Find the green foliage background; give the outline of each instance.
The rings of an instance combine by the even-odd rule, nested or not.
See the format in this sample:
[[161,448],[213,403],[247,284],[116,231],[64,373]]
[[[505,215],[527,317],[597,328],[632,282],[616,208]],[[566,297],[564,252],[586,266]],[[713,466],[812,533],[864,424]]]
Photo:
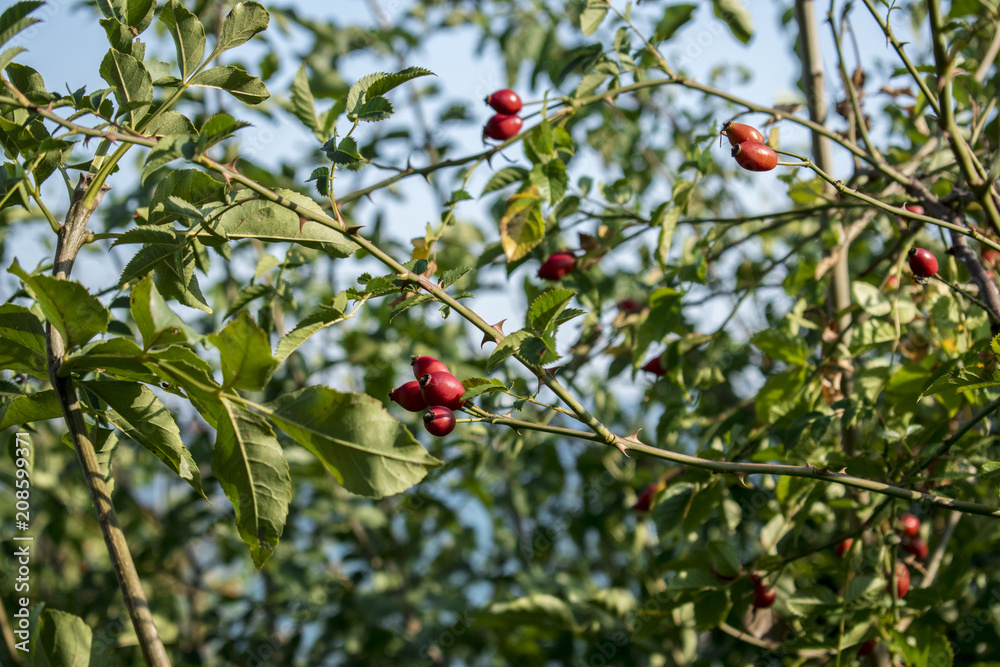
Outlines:
[[[954,0],[935,23],[938,0],[906,3],[889,14],[891,26],[908,22],[944,50],[901,47],[911,64],[880,44],[853,44],[851,25],[886,19],[885,4],[832,5],[817,27],[838,37],[841,71],[826,72],[837,104],[822,129],[855,169],[842,183],[785,154],[776,176],[743,173],[719,144],[719,129],[730,118],[755,124],[781,150],[784,128],[806,124],[807,111],[733,97],[724,82],[748,73],[737,63],[701,83],[663,56],[696,15],[711,11],[738,41],[755,36],[751,4],[511,0],[473,3],[427,0],[380,14],[376,30],[257,3],[97,0],[93,15],[109,36],[99,90],[53,91],[8,43],[0,56],[6,89],[0,92],[0,243],[15,289],[0,307],[0,430],[13,453],[17,431],[31,434],[34,629],[29,665],[135,665],[141,656],[49,375],[44,321],[68,344],[60,374],[76,383],[94,445],[168,654],[177,665],[673,665],[852,664],[862,641],[877,638],[881,658],[915,666],[1000,663],[996,413],[997,379],[984,269],[1000,270],[985,251],[996,243],[998,3]],[[527,98],[524,132],[501,147],[467,153],[450,139],[448,128],[481,125],[486,109],[454,104],[413,54],[428,40],[471,32],[502,55],[509,83]],[[127,253],[115,286],[78,273],[68,280],[52,276],[52,261],[28,267],[17,242],[62,223],[76,179],[85,171],[115,186],[96,207],[83,256]],[[433,440],[385,395],[410,377],[410,354],[434,354],[465,382],[473,408],[449,437]],[[315,138],[313,149],[275,171],[241,151],[241,130],[279,118],[303,125]],[[391,232],[402,181],[423,178],[436,202],[423,236],[406,243]],[[272,87],[280,52],[268,35],[290,25],[310,38],[295,49],[301,65],[288,90]],[[578,269],[555,287],[533,277],[538,261],[567,248],[578,253]],[[492,330],[480,303],[513,292],[526,304],[522,319]],[[897,516],[917,513],[932,555],[919,562],[903,550]],[[935,252],[943,281],[915,283],[904,262],[914,245]],[[17,2],[0,15],[0,42],[31,26],[39,2]],[[848,253],[847,310],[834,312],[830,270],[841,252]],[[782,208],[748,211],[745,195],[764,182],[780,188]],[[13,541],[4,539],[0,588],[8,618],[13,611]],[[885,593],[897,558],[908,562],[915,587],[903,600]],[[774,608],[754,610],[752,571],[779,591]],[[384,71],[349,76],[342,63],[357,54],[376,58]],[[785,57],[796,59],[798,30],[791,2],[784,13]],[[175,45],[173,64],[145,57],[150,43]],[[14,455],[0,467],[0,491],[13,498]],[[651,513],[631,509],[650,484],[656,490]],[[657,378],[639,369],[658,354],[667,373]],[[445,108],[401,124],[398,110]],[[832,550],[845,537],[856,538],[846,558]],[[3,502],[3,526],[14,526],[13,503]],[[917,199],[926,217],[900,209]],[[957,513],[944,497],[967,502]]]

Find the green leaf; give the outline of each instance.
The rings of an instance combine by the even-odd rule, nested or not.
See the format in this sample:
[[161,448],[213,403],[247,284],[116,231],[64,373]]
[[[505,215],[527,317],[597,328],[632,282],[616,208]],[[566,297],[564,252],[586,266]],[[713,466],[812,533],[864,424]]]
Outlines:
[[356,115],[357,120],[368,122],[375,122],[387,119],[392,115],[394,110],[389,100],[384,97],[374,97],[363,103],[358,109]]
[[199,132],[196,148],[196,153],[203,153],[210,147],[230,137],[240,129],[251,125],[242,121],[237,121],[227,113],[220,113],[214,115],[205,122]]
[[890,630],[892,637],[892,646],[902,653],[907,665],[911,667],[951,667],[953,663],[953,654],[950,642],[946,637],[926,627],[919,632],[911,630],[905,634],[895,630]]
[[190,348],[174,345],[166,348],[150,350],[147,354],[146,366],[158,376],[169,384],[171,389],[182,388],[195,407],[210,425],[216,427],[218,413],[222,406],[219,397],[221,390],[213,375],[211,365]]
[[251,105],[256,105],[268,99],[270,95],[264,83],[258,78],[247,73],[242,67],[233,65],[212,67],[197,74],[191,78],[189,85],[194,86],[217,88],[228,92],[239,100]]
[[867,313],[873,317],[879,317],[887,315],[892,312],[892,305],[882,292],[876,286],[860,281],[856,281],[852,283],[851,288],[856,303]]
[[591,35],[597,30],[604,19],[608,11],[608,5],[607,0],[588,0],[587,5],[580,17],[580,28],[584,35]]
[[300,67],[291,86],[291,109],[294,116],[320,138],[320,125],[315,106],[315,100],[310,87],[305,62]]
[[959,392],[968,391],[1000,385],[1000,380],[996,380],[983,369],[973,367],[964,369],[951,373],[947,373],[938,378],[922,391],[919,398],[949,392],[945,395],[953,395]]
[[115,376],[119,379],[152,384],[158,382],[159,377],[146,367],[144,350],[131,340],[120,336],[106,341],[94,341],[66,357],[59,371],[60,376],[66,376],[71,372],[75,372],[79,375],[96,370]]
[[150,177],[160,168],[177,159],[194,157],[195,153],[195,143],[189,135],[172,135],[161,138],[157,141],[156,145],[152,147],[146,156],[141,178],[142,185],[146,183]]
[[793,335],[782,329],[766,329],[752,336],[751,342],[766,355],[772,359],[786,362],[790,364],[799,365],[807,363],[809,356],[809,349],[806,340],[798,336]]
[[519,627],[559,629],[574,632],[579,631],[572,609],[566,602],[554,596],[543,593],[538,593],[507,602],[497,602],[492,604],[477,616],[475,622],[476,627],[498,626],[503,627]]
[[348,119],[353,122],[358,119],[361,110],[368,100],[381,96],[398,86],[408,81],[418,77],[433,75],[431,71],[418,67],[410,67],[393,74],[388,74],[380,72],[367,75],[355,83],[348,92],[347,103]]
[[350,137],[345,137],[337,145],[334,138],[325,143],[323,149],[328,159],[337,164],[351,165],[357,163],[363,162],[364,160],[359,151],[356,141]]
[[151,23],[154,16],[157,3],[156,0],[128,0],[124,17],[127,25],[134,29],[134,34],[138,35],[144,31]]
[[721,576],[727,578],[734,578],[740,575],[741,571],[741,566],[738,554],[732,544],[728,542],[718,541],[711,541],[708,546],[709,559],[716,572]]
[[[980,478],[984,481],[990,481],[1000,479],[1000,461],[991,461],[983,464],[980,468]],[[4,427],[0,424],[0,431]]]
[[5,50],[0,55],[0,71],[5,70],[12,62],[15,57],[27,51],[27,49],[20,47],[12,47]]
[[542,217],[540,203],[536,191],[516,194],[508,201],[508,205],[500,223],[501,244],[509,262],[514,262],[524,257],[542,241],[545,235],[545,223]]
[[487,362],[487,370],[492,372],[501,362],[509,356],[518,353],[522,344],[530,340],[537,340],[537,337],[529,331],[524,330],[520,330],[507,335],[501,343],[496,347]]
[[295,328],[280,340],[274,356],[280,364],[296,349],[314,334],[321,330],[345,319],[347,301],[346,294],[341,292],[335,298],[331,307],[324,307],[311,314],[299,322]]
[[482,191],[481,196],[504,188],[515,183],[522,182],[529,176],[529,171],[521,167],[512,167],[514,166],[501,169],[492,176]]
[[698,631],[707,631],[719,627],[726,619],[732,607],[728,588],[719,590],[709,591],[697,598],[694,604],[695,621]]
[[95,426],[91,431],[92,442],[101,475],[109,492],[113,492],[115,484],[112,468],[113,457],[118,447],[119,440],[114,429],[101,428]]
[[[44,4],[44,2],[33,0],[23,0],[10,6],[0,14],[0,46],[9,41],[20,32],[42,20],[27,16],[33,11]],[[0,70],[5,69],[4,65]]]
[[130,438],[149,451],[205,498],[199,468],[182,440],[179,430],[170,412],[146,385],[128,381],[105,380],[101,381],[82,381],[78,383],[107,403],[110,409],[105,415],[108,421]]
[[[342,233],[318,222],[302,217],[294,210],[261,198],[251,190],[240,190],[234,197],[235,204],[226,210],[213,225],[213,229],[217,234],[232,238],[255,238],[268,241],[301,243],[321,249],[335,257],[347,257],[359,248]],[[323,214],[322,208],[311,199],[294,191],[277,188],[273,192],[289,201],[295,208]]]
[[157,289],[152,279],[147,276],[132,288],[130,298],[130,308],[132,316],[136,323],[143,341],[145,350],[158,346],[165,346],[177,343],[190,343],[197,337],[177,314],[172,311]]
[[259,569],[273,554],[284,528],[292,493],[289,468],[280,445],[269,424],[261,417],[223,398],[218,416],[217,437],[212,460],[212,469],[235,511],[237,528],[242,540],[250,546],[251,556]]
[[507,388],[501,380],[494,378],[488,378],[470,377],[462,381],[465,391],[462,396],[463,401],[472,399],[482,394],[500,392],[506,391]]
[[224,382],[224,389],[233,388],[254,391],[262,390],[279,364],[272,356],[267,334],[253,320],[248,312],[241,311],[239,316],[218,333],[209,335],[208,340],[220,350]]
[[414,295],[408,295],[399,303],[394,307],[389,316],[390,322],[397,316],[413,307],[436,300],[436,296],[429,294],[416,294]]
[[568,185],[568,177],[565,164],[560,159],[553,159],[542,164],[536,164],[530,172],[530,182],[538,188],[540,196],[551,205],[557,204],[565,195]]
[[170,260],[159,263],[155,268],[154,275],[156,285],[162,295],[167,299],[173,299],[184,305],[201,310],[210,314],[213,310],[208,306],[205,298],[201,291],[195,272],[197,267],[194,244],[188,243],[178,249]]
[[293,393],[284,395],[266,406],[272,411],[268,416],[289,436],[316,456],[331,473],[349,492],[376,499],[395,494],[405,490],[425,477],[429,469],[442,464],[429,454],[405,427],[389,414],[381,402],[365,394],[342,393],[324,386],[311,386]]
[[665,270],[669,263],[669,254],[676,225],[680,217],[681,211],[679,207],[667,208],[670,203],[664,203],[655,211],[652,220],[654,225],[660,227],[656,257],[662,269]]
[[39,642],[49,664],[61,667],[88,667],[90,660],[92,637],[91,628],[80,618],[72,614],[54,609],[46,608],[41,613],[39,619]]
[[844,603],[850,604],[857,600],[870,594],[881,593],[885,588],[885,580],[880,577],[867,575],[860,575],[854,577],[848,584],[846,589]]
[[692,4],[680,3],[669,5],[665,8],[663,17],[658,24],[655,30],[654,36],[652,42],[658,42],[668,40],[683,26],[690,21],[697,7]]
[[100,66],[100,75],[109,85],[113,91],[119,107],[118,114],[127,113],[130,127],[139,129],[141,121],[149,114],[154,92],[151,78],[141,61],[131,56],[110,48]]
[[18,396],[7,403],[0,404],[0,431],[12,426],[53,419],[60,419],[63,415],[58,398],[54,390],[45,390],[32,394]]
[[47,370],[48,366],[44,326],[37,316],[28,309],[19,305],[7,303],[0,305],[0,338],[3,342],[0,346],[0,370],[9,370],[14,372],[25,373],[41,378],[47,378],[48,374]]
[[740,41],[745,44],[752,39],[754,32],[752,17],[749,11],[741,0],[713,0],[713,6],[716,16],[725,22],[729,27],[733,35]]
[[229,303],[229,307],[224,315],[224,319],[227,319],[244,308],[250,302],[258,298],[271,295],[275,293],[275,289],[271,286],[266,284],[251,284],[241,289],[233,300]]
[[58,331],[65,341],[67,349],[84,344],[96,335],[107,331],[110,314],[97,298],[91,295],[84,286],[77,282],[41,275],[30,276],[23,271],[15,259],[8,272],[18,276],[30,290],[40,307],[47,321]]
[[268,27],[269,21],[269,15],[266,9],[258,2],[238,2],[225,18],[223,24],[218,42],[211,55],[212,59],[226,51],[244,44],[254,36]]
[[547,335],[561,313],[576,294],[573,290],[561,288],[552,288],[538,295],[530,305],[527,315],[526,328],[532,332],[541,336]]

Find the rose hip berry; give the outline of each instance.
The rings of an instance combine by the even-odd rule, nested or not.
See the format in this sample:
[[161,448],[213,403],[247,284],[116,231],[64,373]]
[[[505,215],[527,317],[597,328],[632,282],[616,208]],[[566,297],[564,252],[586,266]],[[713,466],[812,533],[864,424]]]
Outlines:
[[637,512],[647,512],[651,510],[653,500],[658,490],[658,483],[654,482],[646,486],[632,507],[633,510]]
[[649,372],[661,377],[666,374],[666,369],[663,367],[659,355],[649,361],[644,365],[642,366],[642,370]]
[[518,134],[522,128],[523,122],[521,118],[515,115],[498,114],[489,119],[485,126],[484,131],[485,136],[495,140],[504,141]]
[[921,524],[920,519],[911,513],[907,513],[900,517],[900,521],[904,534],[909,537],[917,537],[919,534]]
[[731,121],[727,121],[723,126],[721,134],[727,137],[733,147],[747,141],[752,141],[764,144],[765,142],[763,135],[755,128],[751,126],[739,123],[735,123]]
[[838,543],[835,547],[835,553],[839,558],[843,558],[845,554],[849,551],[853,543],[853,538],[848,538]]
[[916,537],[903,541],[902,546],[903,549],[914,556],[919,560],[925,560],[929,553],[929,547],[924,541],[917,537]]
[[503,89],[495,92],[488,96],[485,100],[487,104],[500,114],[511,115],[516,114],[521,110],[523,106],[521,98],[515,91],[508,89]]
[[643,306],[636,300],[631,298],[626,298],[617,303],[619,310],[626,314],[631,314],[639,312]]
[[921,205],[917,204],[907,204],[903,207],[912,213],[920,215],[924,215],[925,211]]
[[924,279],[934,275],[938,270],[938,262],[935,256],[930,252],[922,248],[911,248],[907,256],[908,262],[912,272],[917,278]]
[[443,406],[432,406],[423,414],[423,420],[426,430],[433,435],[437,437],[442,437],[447,435],[452,432],[456,424],[456,419],[452,410]]
[[753,604],[754,608],[767,608],[773,605],[777,596],[776,590],[771,586],[764,585],[758,575],[751,575],[751,579],[755,587],[755,592]]
[[[894,568],[896,581],[896,590],[897,598],[902,599],[906,594],[910,587],[910,573],[907,566],[901,561],[897,561]],[[892,595],[891,580],[887,592]],[[887,579],[890,577],[887,574]]]
[[732,155],[740,166],[750,171],[760,172],[773,170],[777,165],[778,157],[774,150],[762,142],[754,141],[745,141],[733,147]]
[[539,268],[538,275],[541,279],[552,281],[558,281],[575,269],[576,265],[576,259],[574,255],[567,253],[555,253],[548,258]]
[[869,639],[862,643],[859,647],[857,653],[857,657],[865,657],[871,654],[874,650],[877,645],[877,641],[874,639]]
[[444,371],[438,371],[421,376],[419,383],[422,391],[422,395],[428,406],[443,406],[455,410],[459,409],[465,402],[460,399],[465,390],[461,382],[453,375]]
[[446,372],[450,372],[446,365],[441,362],[437,359],[431,356],[419,356],[413,355],[411,358],[411,366],[413,370],[415,378],[418,380],[424,375],[435,372],[441,371]]
[[389,395],[390,399],[398,404],[405,409],[411,412],[418,412],[428,408],[427,404],[422,396],[420,385],[418,381],[414,380],[406,383],[392,390]]

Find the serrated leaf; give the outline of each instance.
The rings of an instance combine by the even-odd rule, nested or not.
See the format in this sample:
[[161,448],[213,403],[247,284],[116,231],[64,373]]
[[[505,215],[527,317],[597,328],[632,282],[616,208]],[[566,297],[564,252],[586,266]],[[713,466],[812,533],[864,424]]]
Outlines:
[[100,75],[111,86],[118,104],[118,114],[127,113],[129,126],[139,130],[141,121],[148,115],[153,99],[153,88],[151,76],[140,61],[133,57],[110,48],[100,66]]
[[128,0],[124,18],[127,25],[134,30],[135,35],[142,33],[151,23],[154,16],[157,3],[157,0]]
[[397,316],[413,307],[436,300],[434,296],[430,294],[417,294],[408,296],[395,306],[389,316],[390,322]]
[[696,5],[684,3],[668,5],[664,10],[664,15],[656,27],[653,39],[654,42],[658,42],[668,40],[682,27],[690,21],[696,9]]
[[457,267],[446,271],[445,271],[440,280],[440,286],[444,289],[446,289],[466,275],[474,270],[474,269],[466,267]]
[[0,366],[0,370],[9,370],[14,372],[25,373],[41,378],[46,378],[48,368],[45,333],[43,324],[36,315],[26,308],[15,304],[0,304]]
[[20,47],[12,47],[5,50],[0,55],[0,71],[5,70],[13,61],[18,55],[27,51],[27,49]]
[[328,159],[337,164],[343,164],[348,165],[364,161],[358,149],[356,141],[350,137],[345,137],[335,146],[333,138],[324,145],[324,151]]
[[179,0],[169,0],[160,12],[160,20],[164,25],[174,41],[181,76],[185,81],[197,69],[203,59],[206,40],[204,27],[198,17],[186,9]]
[[484,195],[504,188],[515,183],[524,181],[529,175],[529,171],[521,167],[512,167],[514,166],[501,169],[492,176],[483,190],[481,194]]
[[509,262],[514,262],[524,257],[544,239],[545,231],[545,223],[541,213],[540,201],[537,196],[537,189],[531,191],[517,194],[511,197],[500,223],[501,244]]
[[849,604],[869,594],[884,591],[885,585],[885,580],[880,577],[865,575],[857,575],[849,583],[846,589],[844,603]]
[[121,336],[103,341],[93,341],[65,358],[59,372],[60,376],[65,376],[72,372],[82,375],[87,372],[98,370],[103,373],[112,375],[119,379],[153,384],[159,381],[158,376],[146,367],[144,350],[131,340]]
[[54,390],[45,390],[32,394],[17,396],[9,402],[0,404],[0,431],[12,426],[52,419],[57,419],[63,416],[60,404]]
[[[0,14],[0,46],[9,41],[20,32],[33,25],[40,22],[40,19],[27,16],[45,3],[35,0],[22,0],[11,5]],[[0,72],[5,68],[0,66]]]
[[200,471],[197,464],[184,444],[177,426],[170,412],[146,385],[128,381],[112,380],[97,381],[81,381],[79,384],[108,404],[110,409],[105,415],[108,421],[137,443],[149,451],[199,493],[202,497],[206,497],[202,487]]
[[31,291],[46,319],[62,336],[68,349],[85,343],[98,334],[106,332],[110,318],[110,312],[78,282],[42,275],[30,276],[23,271],[15,259],[8,272],[18,276]]
[[61,667],[87,667],[90,663],[92,636],[92,630],[81,618],[69,613],[45,607],[39,617],[39,632],[38,639],[41,649],[49,664]]
[[389,100],[383,97],[375,97],[368,100],[361,105],[354,116],[358,120],[368,122],[375,122],[387,119],[392,115],[394,110]]
[[220,402],[216,440],[212,461],[212,469],[235,511],[238,531],[244,542],[249,545],[254,564],[259,568],[272,556],[283,530],[292,496],[291,480],[287,461],[271,427],[263,418],[223,398]]
[[465,391],[462,396],[463,401],[471,399],[484,394],[506,391],[507,388],[501,380],[494,378],[486,378],[473,377],[467,378],[462,381]]
[[251,391],[262,390],[279,364],[272,356],[267,334],[253,320],[248,312],[242,310],[238,316],[219,332],[208,336],[208,340],[220,351],[223,374],[223,389],[233,388]]
[[255,299],[275,293],[272,286],[264,284],[252,284],[241,289],[236,296],[230,303],[224,317],[227,318],[243,309],[247,304]]
[[497,602],[490,605],[475,618],[475,627],[504,626],[546,627],[574,632],[579,630],[571,608],[566,602],[549,594],[538,593],[507,602]]
[[311,172],[310,176],[307,180],[307,182],[315,181],[315,187],[318,194],[324,197],[329,196],[329,179],[330,169],[327,167],[317,167]]
[[247,42],[254,36],[267,29],[269,22],[269,15],[267,11],[259,2],[238,2],[224,19],[218,42],[211,55],[212,60],[223,52],[237,47]]
[[431,71],[418,67],[410,67],[396,73],[388,74],[380,72],[371,74],[364,77],[351,86],[347,98],[347,104],[348,118],[353,121],[358,117],[360,109],[367,101],[383,95],[394,88],[412,79],[423,76],[434,75]]
[[321,330],[343,320],[346,313],[347,300],[346,293],[342,292],[335,297],[331,306],[322,308],[300,321],[293,330],[284,336],[280,340],[275,353],[275,357],[279,363],[283,362],[288,356],[311,336]]
[[291,99],[291,109],[294,116],[308,128],[312,130],[316,135],[320,137],[320,125],[315,106],[315,100],[310,87],[305,62],[300,67],[290,89]]
[[331,473],[349,492],[376,499],[401,492],[423,479],[429,470],[442,464],[420,445],[408,430],[388,413],[381,402],[364,394],[342,393],[324,386],[313,386],[282,396],[268,405],[269,416],[285,433],[316,456]]
[[258,78],[247,73],[242,67],[231,65],[211,67],[195,75],[189,82],[189,86],[200,87],[209,87],[224,90],[243,102],[252,105],[256,105],[268,99],[270,95],[264,83]]
[[232,116],[226,113],[218,113],[209,118],[203,125],[199,132],[196,148],[196,153],[202,153],[212,146],[230,137],[238,130],[250,126],[249,123],[235,120]]
[[543,336],[547,334],[561,313],[576,294],[573,290],[561,288],[552,288],[538,295],[530,305],[527,315],[526,328],[536,334]]
[[507,335],[494,350],[487,362],[487,370],[492,372],[503,360],[519,351],[520,347],[525,341],[536,338],[536,336],[530,332],[525,330],[520,330]]
[[565,195],[568,185],[568,177],[565,165],[561,160],[552,159],[547,162],[535,165],[530,173],[530,182],[537,187],[540,196],[553,206],[559,202]]
[[[984,481],[991,481],[996,479],[1000,479],[1000,461],[991,461],[983,464],[980,468],[980,479]],[[0,426],[0,430],[2,430],[3,426]]]
[[147,276],[159,265],[172,260],[174,254],[180,246],[176,245],[154,244],[141,249],[130,259],[119,278],[118,286],[122,287],[138,278]]

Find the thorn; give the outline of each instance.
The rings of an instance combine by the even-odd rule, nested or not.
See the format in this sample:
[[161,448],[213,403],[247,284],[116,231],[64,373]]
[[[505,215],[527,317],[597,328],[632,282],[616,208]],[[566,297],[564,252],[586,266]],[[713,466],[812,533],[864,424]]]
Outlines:
[[543,369],[548,376],[555,379],[556,373],[564,367],[562,366],[554,367]]
[[298,216],[300,229],[300,235],[303,231],[304,225],[308,219],[301,215]]
[[737,472],[733,474],[737,479],[741,485],[745,488],[749,489],[750,487],[745,483],[746,473],[742,472]]
[[222,171],[222,175],[228,187],[231,187],[231,174],[240,174],[236,168],[236,162],[240,159],[238,155],[231,162],[223,164],[224,169]]
[[349,234],[355,236],[359,236],[359,230],[363,228],[363,224],[358,226],[353,226],[347,227],[345,231]]
[[502,325],[506,322],[506,318],[490,326],[500,334],[499,336],[492,336],[485,332],[483,338],[481,345],[481,350],[487,342],[494,342],[495,344],[499,344],[504,336]]
[[640,428],[628,436],[624,438],[624,440],[638,444],[642,444],[637,435],[644,429]]
[[103,138],[112,143],[116,142],[118,141],[118,137],[117,133],[111,132],[103,134]]
[[626,458],[630,458],[627,452],[629,448],[621,440],[617,440],[613,444]]

